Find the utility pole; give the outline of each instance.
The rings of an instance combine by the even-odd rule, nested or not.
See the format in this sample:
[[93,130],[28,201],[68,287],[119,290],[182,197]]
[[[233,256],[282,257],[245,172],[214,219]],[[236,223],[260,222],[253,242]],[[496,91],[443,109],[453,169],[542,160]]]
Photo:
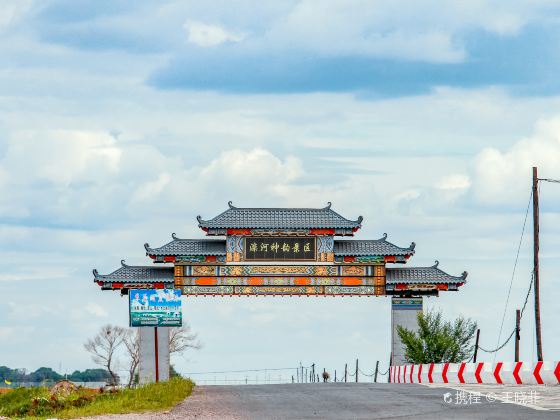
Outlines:
[[344,381],[345,382],[347,382],[347,371],[348,373],[347,368],[347,362],[345,365]]
[[377,378],[379,365],[379,361],[377,361],[376,364],[374,376],[374,380],[375,384],[377,382]]
[[533,223],[534,245],[534,283],[535,317],[536,337],[537,355],[538,361],[543,361],[541,325],[540,312],[540,295],[539,272],[539,208],[538,185],[538,176],[537,167],[533,167],[532,191],[533,197]]
[[356,363],[355,376],[355,381],[357,384],[358,380],[358,359],[356,359]]
[[474,353],[473,360],[474,363],[478,362],[477,361],[477,357],[479,345],[480,331],[480,329],[477,329],[476,336]]
[[520,326],[521,316],[521,312],[518,308],[518,310],[516,310],[516,318],[515,339],[515,362],[519,362],[520,356]]
[[334,375],[334,381],[336,384],[337,380],[337,372],[335,368]]

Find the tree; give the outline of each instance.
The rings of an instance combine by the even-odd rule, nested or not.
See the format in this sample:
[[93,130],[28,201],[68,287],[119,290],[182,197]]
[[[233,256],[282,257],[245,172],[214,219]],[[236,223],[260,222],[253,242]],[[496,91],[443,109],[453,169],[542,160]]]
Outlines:
[[175,369],[173,365],[170,365],[170,370],[169,377],[171,378],[180,377],[178,378],[182,377]]
[[79,382],[101,382],[105,381],[106,382],[111,380],[111,376],[107,370],[103,369],[87,369],[82,372],[75,370],[72,374],[68,375],[68,379],[72,381]]
[[201,345],[197,339],[197,334],[191,332],[191,327],[186,323],[183,327],[174,327],[170,328],[169,335],[169,350],[170,354],[180,354],[184,353],[187,349],[200,349]]
[[124,341],[126,333],[126,329],[108,324],[103,326],[94,338],[86,341],[84,347],[92,356],[93,361],[97,364],[106,368],[111,376],[111,384],[114,385],[118,384],[119,378],[115,371],[117,363],[117,351]]
[[417,332],[398,326],[397,331],[400,339],[405,347],[405,358],[407,362],[416,364],[427,363],[457,363],[469,359],[474,350],[474,346],[471,342],[477,327],[476,322],[460,317],[452,321],[443,321],[441,312],[428,311],[425,315],[421,312],[417,316],[418,328]]
[[56,372],[52,368],[44,367],[39,367],[35,372],[31,373],[26,378],[31,382],[55,381],[57,381],[63,378],[63,376]]
[[126,332],[123,343],[124,343],[129,362],[128,366],[129,378],[127,386],[130,388],[134,382],[136,377],[135,374],[139,363],[140,355],[140,337],[138,329],[134,330],[129,329]]

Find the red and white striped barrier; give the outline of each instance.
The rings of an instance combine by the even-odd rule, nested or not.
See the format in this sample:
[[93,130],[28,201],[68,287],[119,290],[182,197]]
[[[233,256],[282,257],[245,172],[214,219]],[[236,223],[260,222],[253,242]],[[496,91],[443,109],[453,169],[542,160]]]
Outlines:
[[461,363],[426,364],[414,365],[410,364],[390,367],[390,383],[421,383],[425,384],[436,383],[442,383],[457,384],[461,383],[474,384],[537,384],[556,385],[560,384],[560,362],[503,362],[491,363],[487,362],[469,363]]

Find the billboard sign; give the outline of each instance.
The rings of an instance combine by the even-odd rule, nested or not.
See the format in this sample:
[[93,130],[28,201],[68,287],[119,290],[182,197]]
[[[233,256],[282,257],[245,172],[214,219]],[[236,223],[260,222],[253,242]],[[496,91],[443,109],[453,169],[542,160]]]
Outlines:
[[177,289],[131,289],[129,292],[129,305],[130,327],[141,327],[145,326],[156,327],[176,327],[182,325],[182,320],[181,291]]
[[316,261],[316,238],[312,237],[244,237],[244,259],[247,261]]

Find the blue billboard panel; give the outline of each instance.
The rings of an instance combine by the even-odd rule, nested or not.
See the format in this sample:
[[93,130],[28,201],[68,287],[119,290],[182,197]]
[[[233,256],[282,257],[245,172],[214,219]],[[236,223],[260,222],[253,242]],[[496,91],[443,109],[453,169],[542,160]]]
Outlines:
[[130,327],[141,327],[145,326],[156,327],[173,327],[182,326],[182,318],[181,291],[177,289],[131,289],[129,292]]

